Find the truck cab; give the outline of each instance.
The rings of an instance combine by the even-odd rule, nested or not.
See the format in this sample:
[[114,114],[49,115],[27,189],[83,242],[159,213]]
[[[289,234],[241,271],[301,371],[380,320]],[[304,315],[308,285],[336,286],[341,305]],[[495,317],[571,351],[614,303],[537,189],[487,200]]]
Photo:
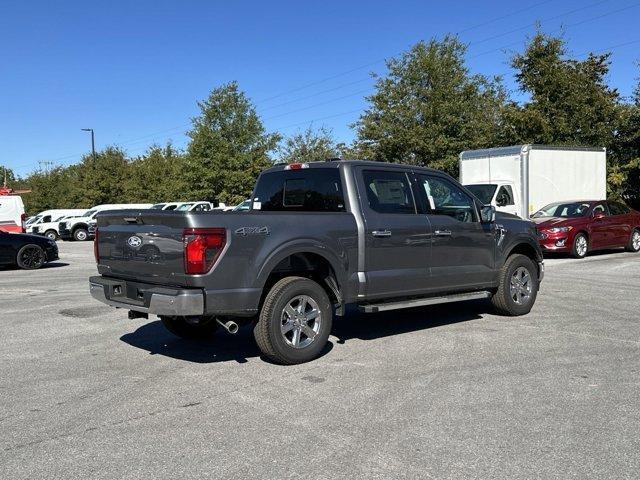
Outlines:
[[484,182],[466,185],[464,186],[479,199],[484,205],[491,205],[495,207],[497,211],[519,216],[522,210],[519,200],[520,198],[520,193],[518,188],[514,182],[497,180],[493,182]]

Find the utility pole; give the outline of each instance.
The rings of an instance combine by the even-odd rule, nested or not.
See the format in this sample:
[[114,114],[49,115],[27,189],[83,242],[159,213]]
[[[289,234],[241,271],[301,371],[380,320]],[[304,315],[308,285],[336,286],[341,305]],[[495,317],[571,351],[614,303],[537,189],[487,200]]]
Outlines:
[[[43,171],[48,174],[50,170],[50,168],[53,166],[53,162],[51,161],[38,161],[40,168],[41,173]],[[43,167],[44,165],[44,169]]]
[[94,134],[94,130],[91,128],[83,128],[82,131],[87,131],[91,133],[91,134],[92,155],[94,163],[96,162],[95,141]]

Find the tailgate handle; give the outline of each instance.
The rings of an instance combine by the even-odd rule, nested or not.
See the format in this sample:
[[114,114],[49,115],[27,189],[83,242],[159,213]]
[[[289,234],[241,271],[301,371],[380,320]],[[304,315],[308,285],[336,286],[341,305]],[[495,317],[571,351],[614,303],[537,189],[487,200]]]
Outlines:
[[128,223],[132,224],[133,223],[142,223],[141,219],[140,219],[136,217],[124,217],[123,220]]

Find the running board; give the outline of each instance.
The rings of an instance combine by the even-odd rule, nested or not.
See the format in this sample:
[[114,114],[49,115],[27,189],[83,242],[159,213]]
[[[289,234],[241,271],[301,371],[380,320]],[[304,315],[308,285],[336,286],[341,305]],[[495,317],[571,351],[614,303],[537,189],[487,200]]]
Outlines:
[[366,313],[375,313],[383,311],[417,307],[454,302],[489,298],[492,293],[485,291],[480,291],[478,292],[473,292],[458,294],[447,296],[423,298],[394,302],[390,302],[374,304],[363,304],[359,306],[360,311]]

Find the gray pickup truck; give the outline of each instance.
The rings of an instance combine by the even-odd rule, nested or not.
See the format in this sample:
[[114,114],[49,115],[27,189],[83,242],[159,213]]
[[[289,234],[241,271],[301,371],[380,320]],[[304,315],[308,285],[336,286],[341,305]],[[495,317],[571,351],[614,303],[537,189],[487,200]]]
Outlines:
[[207,337],[219,326],[234,334],[242,324],[254,324],[254,337],[265,356],[284,365],[305,362],[319,355],[328,341],[334,315],[343,315],[347,304],[356,305],[365,313],[489,297],[500,314],[521,315],[531,311],[545,270],[534,224],[485,206],[449,175],[429,168],[363,161],[331,161],[275,166],[260,174],[253,193],[251,209],[246,212],[184,212],[145,210],[111,211],[98,214],[95,247],[99,276],[90,277],[90,293],[102,303],[129,310],[130,319],[156,314],[171,333],[187,338]]

